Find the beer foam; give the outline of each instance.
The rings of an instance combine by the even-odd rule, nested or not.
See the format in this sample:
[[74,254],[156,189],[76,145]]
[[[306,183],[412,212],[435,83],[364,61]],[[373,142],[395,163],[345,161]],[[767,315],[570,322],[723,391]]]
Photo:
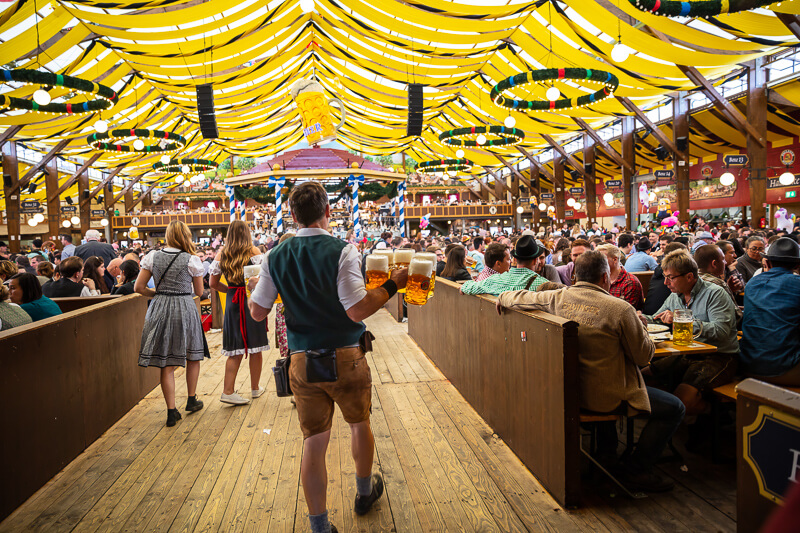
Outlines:
[[409,276],[414,275],[423,275],[427,277],[430,277],[433,271],[433,265],[434,263],[426,259],[414,257],[411,261],[409,267]]
[[248,265],[244,267],[244,277],[246,278],[253,277],[259,275],[261,269],[261,265]]
[[385,256],[386,257],[389,264],[393,264],[394,252],[391,250],[381,249],[379,250],[375,250],[371,255]]
[[368,271],[388,271],[389,259],[386,255],[371,254],[366,257],[365,270]]
[[435,265],[436,265],[437,261],[435,253],[425,252],[418,252],[420,253],[416,253],[414,257],[430,261]]
[[394,263],[410,263],[415,253],[413,249],[399,249],[394,251]]

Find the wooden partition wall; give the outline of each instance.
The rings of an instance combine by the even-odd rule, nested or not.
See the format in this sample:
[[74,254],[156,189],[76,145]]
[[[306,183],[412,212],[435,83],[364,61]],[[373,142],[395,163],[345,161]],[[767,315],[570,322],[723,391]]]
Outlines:
[[404,293],[397,293],[390,298],[384,306],[384,307],[398,322],[402,322],[404,315]]
[[0,521],[4,518],[63,468],[126,413],[159,383],[159,370],[138,368],[138,353],[148,300],[138,294],[115,298],[0,333],[0,424],[2,435],[0,443]]
[[409,334],[480,415],[509,446],[561,505],[569,507],[579,504],[580,492],[579,405],[577,391],[577,324],[546,313],[506,311],[502,317],[496,313],[495,298],[460,295],[458,284],[438,278],[434,297],[424,306],[408,305]]

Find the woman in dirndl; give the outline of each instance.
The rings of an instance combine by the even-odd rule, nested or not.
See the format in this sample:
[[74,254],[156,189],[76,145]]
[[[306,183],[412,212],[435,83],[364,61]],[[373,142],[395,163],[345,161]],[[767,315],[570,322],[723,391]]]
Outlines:
[[[263,394],[265,390],[259,385],[262,368],[262,351],[269,349],[268,334],[266,319],[258,322],[252,318],[247,303],[246,280],[244,274],[244,267],[250,265],[260,265],[262,258],[260,250],[254,246],[249,228],[246,223],[240,220],[236,220],[230,223],[224,245],[209,267],[209,286],[216,291],[226,293],[226,305],[223,323],[223,354],[227,357],[221,402],[240,406],[251,402],[235,391],[235,380],[243,357],[249,358],[251,389],[251,396],[254,400]],[[227,284],[220,281],[224,274]]]
[[[134,286],[135,292],[152,298],[146,314],[139,356],[139,365],[144,367],[153,366],[161,368],[161,386],[168,409],[166,426],[171,427],[182,417],[176,407],[174,370],[178,367],[186,367],[186,374],[188,398],[185,410],[192,413],[203,408],[203,402],[197,399],[196,391],[201,361],[206,357],[210,357],[197,308],[192,297],[202,295],[204,270],[202,263],[196,255],[189,228],[182,221],[172,221],[166,229],[166,248],[152,251],[141,260],[141,269]],[[146,287],[152,276],[156,290]]]

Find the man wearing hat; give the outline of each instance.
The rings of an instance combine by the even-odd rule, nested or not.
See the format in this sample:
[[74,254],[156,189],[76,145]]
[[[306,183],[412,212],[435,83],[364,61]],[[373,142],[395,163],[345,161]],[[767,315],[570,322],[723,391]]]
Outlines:
[[511,253],[512,257],[516,258],[517,267],[501,274],[495,274],[480,282],[468,281],[462,285],[461,290],[462,294],[490,294],[496,296],[505,291],[522,290],[528,290],[535,291],[539,286],[548,281],[545,277],[539,275],[534,271],[537,258],[544,254],[545,249],[537,244],[533,237],[527,235],[520,238],[517,242],[516,247]]
[[696,235],[694,244],[692,245],[691,250],[692,256],[698,248],[707,244],[714,244],[715,241],[713,236],[710,232],[706,231],[701,231]]
[[636,244],[636,252],[627,258],[625,263],[625,267],[628,272],[641,272],[654,270],[658,265],[655,259],[647,253],[650,251],[652,245],[650,240],[646,237],[642,237]]
[[764,381],[786,386],[800,386],[800,289],[800,276],[796,275],[800,267],[800,245],[791,237],[783,237],[772,243],[766,258],[768,270],[750,280],[746,287],[742,328],[743,335],[740,344],[740,363],[744,372]]

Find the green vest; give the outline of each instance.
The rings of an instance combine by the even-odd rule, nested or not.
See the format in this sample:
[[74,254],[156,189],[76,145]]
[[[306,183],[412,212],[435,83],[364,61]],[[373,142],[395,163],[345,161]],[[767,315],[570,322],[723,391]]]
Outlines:
[[352,322],[338,298],[337,284],[339,261],[346,243],[329,235],[315,235],[289,239],[278,245],[268,255],[268,266],[270,275],[283,300],[289,350],[301,350],[343,347],[357,345],[360,337],[366,328],[363,323]]

